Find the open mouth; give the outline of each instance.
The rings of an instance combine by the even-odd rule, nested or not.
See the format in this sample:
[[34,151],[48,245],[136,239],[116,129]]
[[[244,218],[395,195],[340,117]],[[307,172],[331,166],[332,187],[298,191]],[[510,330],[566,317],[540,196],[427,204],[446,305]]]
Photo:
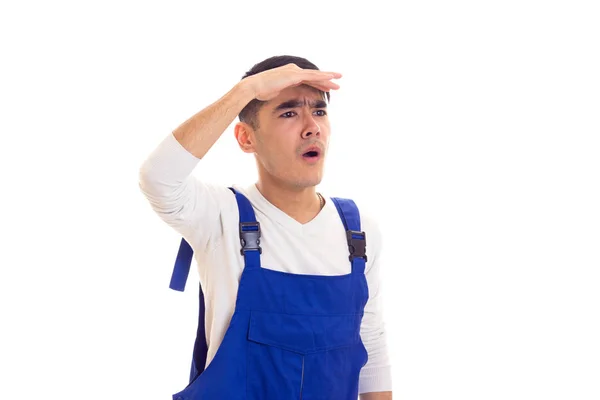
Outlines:
[[319,152],[317,151],[309,151],[305,153],[304,152],[303,157],[308,158],[315,158],[319,156]]
[[312,145],[307,148],[303,149],[306,151],[302,154],[302,159],[306,162],[310,164],[316,164],[321,161],[322,155],[322,151],[320,147],[315,145]]

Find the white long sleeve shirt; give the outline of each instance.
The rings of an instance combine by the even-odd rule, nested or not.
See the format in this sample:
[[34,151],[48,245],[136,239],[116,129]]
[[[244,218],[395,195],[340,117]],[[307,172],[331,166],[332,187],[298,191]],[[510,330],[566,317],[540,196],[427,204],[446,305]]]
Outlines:
[[[200,160],[185,149],[170,133],[143,163],[140,169],[140,189],[160,218],[185,238],[193,250],[205,299],[205,324],[208,347],[207,366],[213,358],[225,334],[234,311],[238,285],[244,266],[244,258],[240,256],[239,217],[235,196],[227,187],[207,183],[192,174]],[[231,185],[247,197],[251,203],[261,227],[261,267],[296,274],[335,275],[347,274],[351,271],[347,242],[342,222],[334,204],[326,195],[326,205],[315,218],[302,225],[266,200],[254,184],[246,187]],[[366,232],[367,261],[365,271],[369,292],[369,298],[365,308],[360,330],[361,338],[368,354],[368,361],[361,371],[359,382],[359,393],[392,391],[391,372],[381,307],[380,284],[380,261],[381,239],[378,225],[358,203],[362,230]]]

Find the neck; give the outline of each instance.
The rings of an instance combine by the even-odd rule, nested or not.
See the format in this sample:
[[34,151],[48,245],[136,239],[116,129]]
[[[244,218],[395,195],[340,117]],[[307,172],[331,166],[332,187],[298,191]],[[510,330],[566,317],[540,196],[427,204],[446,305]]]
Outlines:
[[321,201],[316,192],[316,188],[313,186],[302,188],[287,187],[263,180],[259,179],[256,186],[260,193],[273,205],[297,221],[302,224],[306,223],[314,219],[321,209]]

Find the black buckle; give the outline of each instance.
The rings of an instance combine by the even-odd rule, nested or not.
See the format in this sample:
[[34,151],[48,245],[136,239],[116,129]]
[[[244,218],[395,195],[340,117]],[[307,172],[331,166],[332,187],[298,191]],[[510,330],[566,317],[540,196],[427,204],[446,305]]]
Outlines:
[[249,250],[258,250],[260,255],[262,254],[262,250],[260,246],[260,239],[261,235],[259,222],[241,222],[239,227],[240,235],[240,239],[242,247],[240,251],[241,255],[244,256],[244,251]]
[[350,254],[349,259],[352,262],[354,258],[363,257],[366,263],[367,260],[366,251],[366,236],[365,232],[355,231],[349,230],[346,232]]

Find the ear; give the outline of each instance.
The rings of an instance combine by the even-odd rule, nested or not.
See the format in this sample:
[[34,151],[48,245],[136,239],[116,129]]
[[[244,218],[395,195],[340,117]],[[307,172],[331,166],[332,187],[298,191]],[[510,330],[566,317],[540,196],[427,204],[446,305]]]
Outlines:
[[251,126],[244,122],[237,122],[234,128],[234,134],[240,148],[240,149],[246,153],[254,153],[255,151],[254,142],[255,144],[255,133]]

